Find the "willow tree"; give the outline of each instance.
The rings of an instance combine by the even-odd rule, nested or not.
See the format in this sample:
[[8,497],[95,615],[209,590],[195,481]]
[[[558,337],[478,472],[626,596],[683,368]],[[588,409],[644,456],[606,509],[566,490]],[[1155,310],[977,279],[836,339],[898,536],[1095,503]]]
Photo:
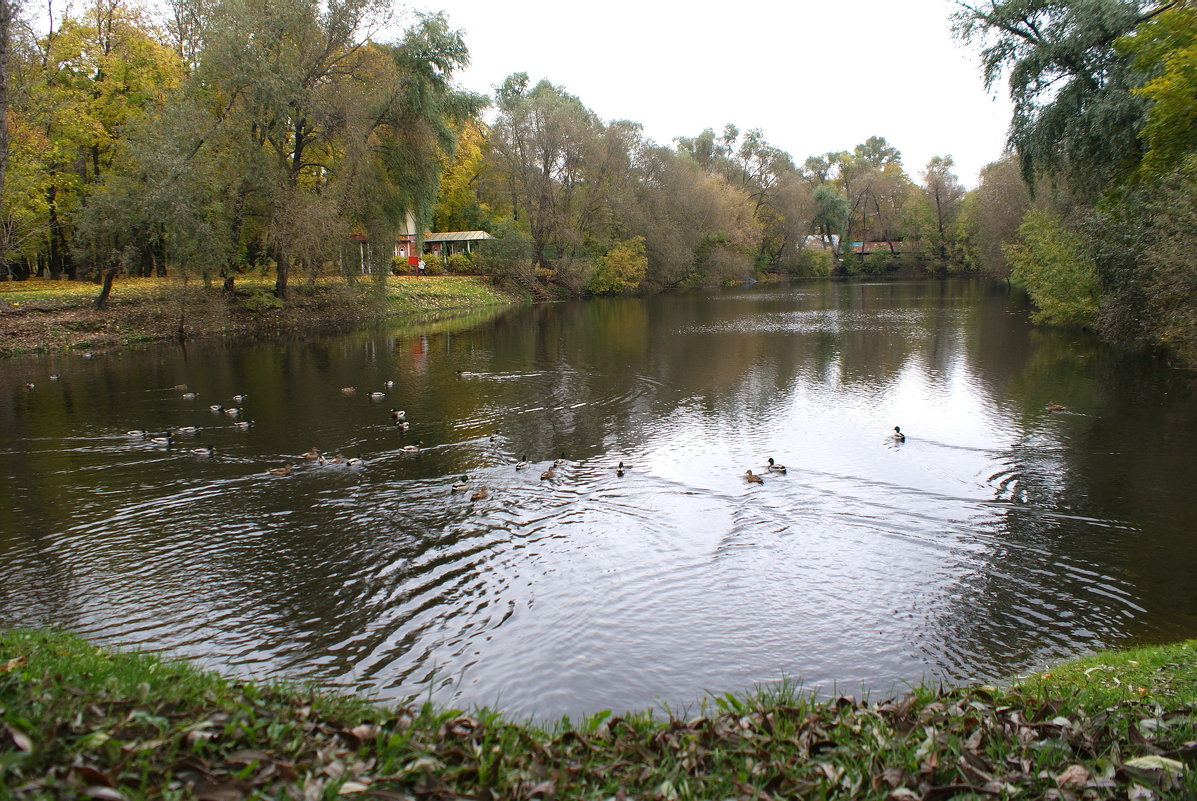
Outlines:
[[992,90],[1006,74],[1014,109],[1008,141],[1019,156],[1025,181],[1032,187],[1034,175],[1066,174],[1074,191],[1092,199],[1136,165],[1141,153],[1139,134],[1144,125],[1148,100],[1133,91],[1143,77],[1135,69],[1132,57],[1117,50],[1114,42],[1177,3],[1142,0],[994,0],[975,4],[959,1],[954,25],[958,38],[981,44],[985,85]]

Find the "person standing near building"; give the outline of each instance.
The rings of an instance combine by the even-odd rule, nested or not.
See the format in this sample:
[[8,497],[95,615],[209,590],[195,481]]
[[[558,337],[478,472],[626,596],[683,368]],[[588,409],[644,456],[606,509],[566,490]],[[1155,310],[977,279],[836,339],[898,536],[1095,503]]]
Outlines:
[[423,277],[426,273],[426,266],[425,262],[422,258],[418,260],[417,275]]

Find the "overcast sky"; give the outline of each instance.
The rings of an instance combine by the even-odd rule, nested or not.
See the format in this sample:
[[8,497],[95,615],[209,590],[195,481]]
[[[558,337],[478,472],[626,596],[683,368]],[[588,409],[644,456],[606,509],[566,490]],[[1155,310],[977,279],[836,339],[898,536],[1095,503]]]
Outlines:
[[954,6],[949,0],[747,0],[672,2],[653,0],[607,0],[598,3],[561,0],[414,0],[416,9],[446,12],[453,27],[463,29],[473,64],[458,76],[462,87],[487,94],[509,74],[523,70],[535,82],[544,78],[576,96],[604,120],[626,119],[641,123],[647,135],[661,144],[731,122],[742,130],[761,128],[768,142],[790,153],[799,164],[809,155],[851,149],[872,135],[883,136],[901,151],[906,169],[915,180],[931,155],[953,155],[961,181],[973,187],[980,168],[1001,155],[1011,108],[1003,91],[996,99],[983,89],[976,53],[952,40],[949,18]]

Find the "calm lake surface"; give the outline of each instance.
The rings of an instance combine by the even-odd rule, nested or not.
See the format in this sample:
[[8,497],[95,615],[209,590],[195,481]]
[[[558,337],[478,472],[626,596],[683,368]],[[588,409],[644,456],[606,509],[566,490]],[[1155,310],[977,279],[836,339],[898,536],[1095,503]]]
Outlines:
[[[1023,302],[998,283],[806,283],[710,293],[549,305],[510,312],[468,330],[373,331],[299,341],[157,347],[96,355],[65,354],[0,362],[0,626],[63,626],[98,642],[187,656],[230,675],[293,677],[358,688],[384,699],[431,698],[456,705],[491,704],[520,717],[691,705],[705,693],[745,689],[785,677],[822,692],[885,693],[917,679],[992,680],[1098,647],[1197,636],[1197,375],[1122,354],[1081,335],[1033,328]],[[363,466],[306,464],[296,456],[312,447],[364,458]],[[168,448],[125,433],[200,426]],[[241,393],[250,430],[208,407]],[[463,474],[490,496],[477,501],[449,486]],[[405,409],[412,429],[396,430],[390,407]],[[768,474],[767,457],[789,466],[786,476]],[[899,445],[888,436],[896,424],[909,436]],[[766,475],[761,485],[746,482],[746,469]],[[295,463],[289,477],[265,471]],[[540,475],[564,454],[553,479]],[[214,458],[189,453],[211,443]],[[400,449],[422,439],[418,455]]]

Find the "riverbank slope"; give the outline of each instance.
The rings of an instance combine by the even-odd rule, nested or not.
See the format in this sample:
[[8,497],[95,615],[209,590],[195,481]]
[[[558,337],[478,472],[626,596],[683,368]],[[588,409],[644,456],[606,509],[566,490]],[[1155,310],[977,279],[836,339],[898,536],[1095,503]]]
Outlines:
[[906,698],[816,701],[785,686],[749,696],[713,697],[688,719],[600,715],[547,728],[510,721],[493,712],[377,707],[360,698],[278,685],[244,684],[151,656],[102,650],[68,634],[17,631],[0,633],[0,798],[188,798],[229,801],[246,797],[426,799],[463,798],[850,798],[902,800],[978,797],[1071,798],[1191,798],[1197,791],[1192,765],[1197,753],[1197,641],[1093,656],[1014,683],[1009,689],[916,687]]
[[485,278],[456,276],[417,277],[388,277],[382,285],[369,278],[349,283],[337,277],[294,288],[293,297],[284,304],[270,294],[271,283],[265,279],[239,281],[236,294],[223,293],[218,286],[204,287],[200,282],[183,283],[174,279],[127,279],[118,281],[105,310],[91,308],[100,288],[90,283],[34,279],[18,282],[0,282],[0,356],[75,349],[96,350],[139,342],[181,339],[269,336],[343,329],[388,318],[411,317],[518,304],[525,299],[496,287]]

